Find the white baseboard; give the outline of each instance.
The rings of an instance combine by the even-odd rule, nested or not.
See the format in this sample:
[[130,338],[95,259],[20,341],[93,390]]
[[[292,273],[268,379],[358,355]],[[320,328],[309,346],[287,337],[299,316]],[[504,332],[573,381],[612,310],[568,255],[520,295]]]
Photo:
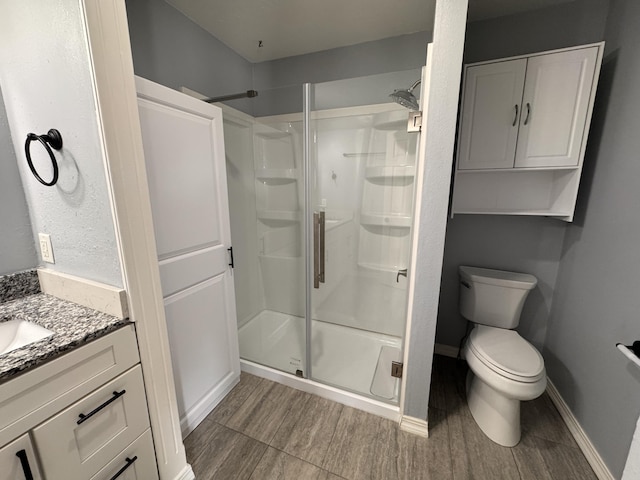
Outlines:
[[194,473],[190,464],[186,464],[185,468],[176,476],[174,480],[195,480],[195,473]]
[[428,422],[422,419],[414,417],[402,415],[400,422],[400,429],[407,432],[426,438],[428,438]]
[[235,375],[231,374],[208,393],[186,413],[180,417],[180,425],[183,439],[197,427],[204,419],[224,398],[239,382],[240,378],[239,374]]
[[456,347],[448,345],[435,343],[434,353],[444,356],[455,358],[457,358],[459,349]]
[[42,292],[89,308],[121,318],[127,318],[129,314],[126,293],[124,289],[47,269],[37,269],[38,277]]
[[609,470],[587,435],[562,397],[552,382],[548,378],[547,387],[547,392],[555,405],[573,437],[599,480],[614,480],[615,478]]

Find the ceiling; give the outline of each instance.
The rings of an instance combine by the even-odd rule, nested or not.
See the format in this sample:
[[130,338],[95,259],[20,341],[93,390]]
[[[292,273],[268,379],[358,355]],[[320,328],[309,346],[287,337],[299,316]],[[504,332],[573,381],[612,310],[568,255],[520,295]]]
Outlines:
[[[259,62],[319,51],[432,29],[435,0],[165,0],[240,55],[251,62]],[[469,0],[469,20],[472,21],[514,14],[572,1],[567,0]]]

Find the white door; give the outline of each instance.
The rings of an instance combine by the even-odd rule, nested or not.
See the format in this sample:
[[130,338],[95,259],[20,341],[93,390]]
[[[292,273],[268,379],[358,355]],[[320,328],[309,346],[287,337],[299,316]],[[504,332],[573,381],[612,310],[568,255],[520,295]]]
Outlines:
[[597,47],[531,57],[528,61],[516,158],[515,167],[578,166],[583,139],[585,139],[584,130],[589,107],[598,51]]
[[217,404],[236,381],[240,372],[236,320],[235,299],[230,250],[231,244],[223,133],[222,113],[219,108],[137,76],[138,101],[161,279],[182,430],[184,435],[193,429]]
[[520,59],[469,67],[466,70],[459,145],[458,169],[512,168],[514,163],[523,90],[527,63],[527,59]]

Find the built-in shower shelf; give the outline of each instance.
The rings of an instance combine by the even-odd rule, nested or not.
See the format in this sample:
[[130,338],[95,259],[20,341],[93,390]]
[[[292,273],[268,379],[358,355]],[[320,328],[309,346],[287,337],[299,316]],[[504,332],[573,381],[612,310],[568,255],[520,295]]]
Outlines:
[[270,221],[293,222],[299,222],[301,218],[301,211],[289,211],[267,210],[257,211],[257,216],[259,220],[264,221]]
[[293,134],[289,132],[275,131],[272,132],[257,132],[256,131],[255,136],[259,138],[273,140],[277,140],[287,138],[292,136]]
[[392,274],[394,279],[395,279],[398,271],[401,270],[406,269],[406,267],[401,267],[393,265],[387,265],[371,263],[363,262],[358,262],[358,266],[364,269],[376,272],[381,272],[388,273]]
[[343,157],[348,158],[362,158],[386,156],[386,152],[359,152],[357,153],[343,153]]
[[407,126],[408,122],[408,117],[406,116],[401,119],[378,123],[373,125],[373,128],[377,130],[390,131],[406,131]]
[[363,225],[407,228],[411,228],[411,216],[409,215],[390,214],[368,213],[362,213],[360,217],[360,223]]
[[297,180],[297,169],[282,169],[264,168],[255,170],[255,175],[257,180],[266,184],[275,185],[287,184]]
[[406,179],[414,177],[415,173],[415,167],[412,165],[401,165],[399,166],[372,166],[366,168],[366,178],[370,180],[382,180],[396,178],[401,178]]

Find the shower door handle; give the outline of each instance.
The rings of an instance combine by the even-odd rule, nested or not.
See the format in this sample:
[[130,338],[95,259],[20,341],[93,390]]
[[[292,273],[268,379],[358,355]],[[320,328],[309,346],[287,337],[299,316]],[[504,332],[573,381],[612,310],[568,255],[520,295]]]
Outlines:
[[314,288],[319,288],[319,284],[325,281],[324,269],[325,259],[325,212],[314,212],[313,217],[313,246],[314,280]]
[[320,231],[319,232],[319,254],[320,258],[319,283],[325,283],[325,212],[321,211],[319,214]]

